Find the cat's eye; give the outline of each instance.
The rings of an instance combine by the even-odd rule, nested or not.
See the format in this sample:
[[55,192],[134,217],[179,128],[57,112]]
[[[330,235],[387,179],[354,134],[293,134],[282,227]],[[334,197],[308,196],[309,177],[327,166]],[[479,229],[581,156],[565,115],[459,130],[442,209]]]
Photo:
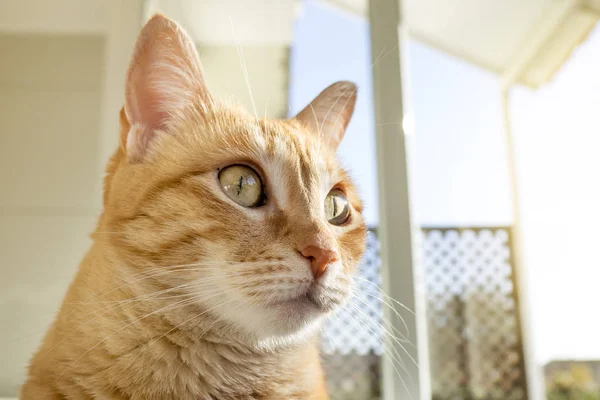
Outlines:
[[338,189],[334,189],[330,191],[325,200],[324,208],[325,210],[325,215],[329,223],[336,225],[341,225],[345,223],[348,219],[350,215],[350,208],[349,203],[346,197],[342,191]]
[[257,207],[264,204],[265,198],[262,182],[256,171],[249,167],[244,165],[233,165],[220,170],[218,177],[220,183],[224,191],[233,201],[242,206],[247,207]]

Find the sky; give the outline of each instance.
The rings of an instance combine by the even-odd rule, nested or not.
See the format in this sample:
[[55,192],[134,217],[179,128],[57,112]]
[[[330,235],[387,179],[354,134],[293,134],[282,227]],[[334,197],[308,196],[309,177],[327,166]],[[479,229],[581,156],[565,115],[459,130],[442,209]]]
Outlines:
[[[600,225],[600,178],[600,111],[600,30],[596,29],[566,64],[550,84],[536,91],[518,88],[511,92],[511,115],[513,132],[516,138],[521,222],[524,234],[526,305],[529,323],[533,328],[533,343],[536,360],[541,364],[555,358],[600,358],[600,319],[592,316],[600,302],[600,251],[597,251]],[[415,123],[413,184],[417,224],[440,226],[505,226],[513,222],[500,93],[496,76],[410,39],[404,46],[408,46],[410,79],[410,99]],[[371,226],[378,225],[377,193],[370,55],[368,26],[365,20],[314,1],[306,1],[294,27],[294,43],[291,53],[290,91],[290,115],[300,110],[325,87],[337,80],[348,79],[359,84],[359,96],[354,116],[339,150],[339,156],[356,180],[366,205],[365,216]]]

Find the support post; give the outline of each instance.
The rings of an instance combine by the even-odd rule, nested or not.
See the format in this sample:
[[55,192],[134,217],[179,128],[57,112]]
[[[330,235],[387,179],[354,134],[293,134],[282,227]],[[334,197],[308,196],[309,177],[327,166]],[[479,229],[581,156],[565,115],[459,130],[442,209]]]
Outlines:
[[[406,137],[402,124],[404,112],[401,54],[402,45],[399,29],[401,25],[401,0],[369,0],[369,15],[371,39],[371,51],[373,66],[373,84],[379,196],[380,219],[379,234],[381,245],[381,258],[384,289],[388,295],[415,312],[402,314],[408,331],[410,344],[401,345],[387,338],[383,366],[383,400],[413,399],[431,399],[430,390],[426,328],[422,295],[419,291],[418,274],[415,268],[409,178],[409,154]],[[390,312],[384,315],[387,326],[392,326],[396,332],[407,332],[402,322]],[[398,364],[399,355],[403,365]]]
[[509,171],[510,186],[513,212],[513,219],[511,227],[511,235],[514,281],[516,285],[515,291],[519,316],[523,364],[525,372],[527,399],[532,400],[541,400],[545,398],[544,382],[542,367],[537,365],[532,337],[532,327],[530,321],[529,300],[527,294],[527,275],[525,270],[520,204],[518,188],[518,177],[514,138],[510,120],[509,97],[510,83],[501,83],[500,87],[507,156],[507,164]]

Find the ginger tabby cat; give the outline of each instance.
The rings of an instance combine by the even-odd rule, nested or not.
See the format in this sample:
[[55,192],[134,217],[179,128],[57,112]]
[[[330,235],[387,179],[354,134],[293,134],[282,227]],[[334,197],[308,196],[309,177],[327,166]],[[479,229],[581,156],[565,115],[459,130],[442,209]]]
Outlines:
[[328,399],[316,340],[322,320],[351,296],[352,274],[364,251],[366,231],[356,190],[334,154],[352,114],[356,99],[356,86],[349,82],[337,82],[326,89],[295,117],[288,120],[257,119],[239,108],[214,101],[207,88],[193,42],[176,23],[158,14],[145,24],[137,42],[126,80],[125,101],[120,117],[120,145],[108,164],[104,192],[104,209],[92,238],[94,242],[82,262],[56,318],[32,360],[20,396],[21,400],[70,399]]

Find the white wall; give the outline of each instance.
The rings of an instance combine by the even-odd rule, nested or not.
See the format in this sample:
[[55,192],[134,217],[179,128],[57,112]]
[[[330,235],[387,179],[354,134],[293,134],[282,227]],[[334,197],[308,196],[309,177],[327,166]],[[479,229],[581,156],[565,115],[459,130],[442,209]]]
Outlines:
[[287,111],[288,71],[288,62],[289,50],[287,45],[247,45],[237,48],[234,44],[224,45],[212,45],[199,43],[197,47],[204,69],[208,85],[215,98],[224,100],[231,98],[245,107],[253,116],[255,108],[259,118],[266,116],[270,118],[279,118],[286,117]]
[[19,36],[1,35],[0,40],[0,151],[0,337],[0,395],[14,395],[24,376],[25,365],[53,317],[78,263],[89,244],[88,237],[96,221],[97,212],[93,198],[98,171],[97,149],[99,134],[103,40],[97,37]]

